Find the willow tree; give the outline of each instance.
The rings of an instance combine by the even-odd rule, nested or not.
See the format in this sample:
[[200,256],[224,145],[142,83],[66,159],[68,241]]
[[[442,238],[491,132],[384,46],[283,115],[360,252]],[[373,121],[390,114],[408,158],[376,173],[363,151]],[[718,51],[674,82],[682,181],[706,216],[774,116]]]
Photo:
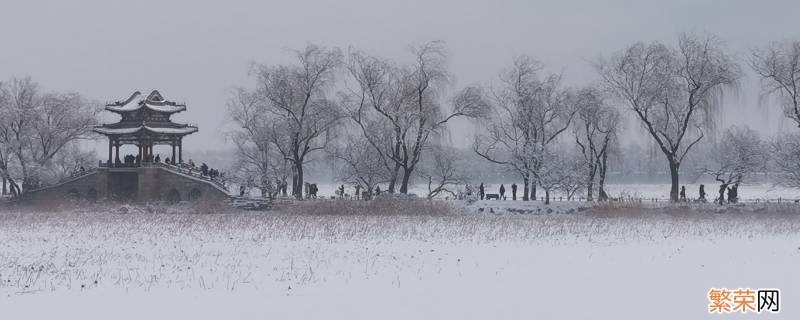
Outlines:
[[474,118],[483,114],[485,110],[481,99],[477,99],[471,86],[458,92],[448,101],[446,95],[452,86],[453,78],[447,66],[447,56],[444,43],[440,41],[433,41],[411,48],[412,62],[407,64],[396,64],[388,60],[372,57],[356,52],[351,55],[348,69],[355,85],[342,94],[351,119],[355,122],[374,152],[378,154],[384,166],[389,173],[390,192],[399,184],[399,193],[407,193],[410,180],[422,159],[424,150],[429,149],[432,139],[445,133],[448,123],[455,118],[464,117]]
[[772,95],[780,98],[785,116],[792,120],[800,127],[800,41],[796,41],[774,42],[763,48],[753,50],[750,64],[754,71],[758,74],[761,79],[762,87],[766,95]]
[[527,201],[529,197],[536,198],[537,172],[543,164],[548,146],[568,129],[575,113],[570,106],[569,92],[562,88],[560,75],[553,74],[540,77],[542,64],[530,57],[522,56],[514,59],[512,67],[500,73],[500,85],[483,96],[490,109],[483,119],[483,130],[475,138],[473,149],[479,156],[493,163],[505,166],[519,175],[523,182],[523,200]]
[[692,34],[683,34],[679,37],[677,47],[672,47],[656,42],[648,44],[637,43],[605,60],[601,59],[595,65],[608,90],[627,105],[666,158],[671,178],[670,198],[674,201],[679,201],[679,174],[681,163],[693,147],[702,140],[706,132],[713,124],[725,90],[736,86],[741,75],[740,67],[725,51],[720,41],[714,35],[700,36]]
[[308,154],[324,149],[330,140],[332,132],[341,119],[342,114],[335,100],[328,98],[328,92],[334,84],[336,70],[341,63],[342,55],[338,49],[328,49],[314,45],[309,45],[303,50],[295,51],[296,64],[282,65],[255,65],[252,71],[256,78],[256,85],[254,93],[257,126],[266,132],[255,144],[271,147],[292,165],[293,173],[292,195],[301,200],[304,180],[304,164],[309,160]]
[[[9,181],[12,193],[18,196],[29,190],[41,187],[43,175],[53,167],[53,158],[62,153],[65,147],[79,140],[89,138],[93,127],[97,124],[96,116],[98,109],[96,105],[77,93],[46,92],[39,85],[29,78],[13,78],[5,83],[0,83],[0,174]],[[23,179],[21,185],[12,176]],[[17,172],[10,172],[13,167]]]
[[607,170],[607,159],[617,138],[617,133],[620,121],[620,115],[616,108],[608,105],[604,95],[598,87],[588,86],[577,91],[574,101],[576,113],[574,124],[574,136],[586,166],[585,186],[587,191],[587,199],[590,201],[594,199],[594,189],[596,177],[598,181],[598,194],[599,200],[607,200],[607,195],[604,189]]

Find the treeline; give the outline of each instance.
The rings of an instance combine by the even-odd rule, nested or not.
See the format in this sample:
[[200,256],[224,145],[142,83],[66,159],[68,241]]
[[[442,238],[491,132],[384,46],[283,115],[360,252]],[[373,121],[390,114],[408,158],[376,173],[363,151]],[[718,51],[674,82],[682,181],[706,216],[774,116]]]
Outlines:
[[27,190],[35,189],[72,172],[83,166],[96,165],[94,153],[83,150],[78,146],[77,141],[90,138],[91,130],[97,123],[97,104],[74,92],[67,93],[46,91],[29,78],[12,78],[0,84],[0,177],[2,177],[2,194],[20,195]]
[[[764,94],[779,97],[786,116],[799,124],[800,41],[776,42],[752,52],[748,61],[736,61],[715,35],[680,34],[675,44],[639,42],[592,63],[598,77],[593,84],[582,87],[564,86],[562,74],[545,73],[544,65],[531,56],[514,57],[512,64],[500,71],[497,79],[487,79],[487,84],[453,88],[454,78],[447,66],[446,44],[436,41],[413,47],[409,52],[410,63],[401,63],[351,48],[346,51],[312,45],[294,52],[297,62],[283,65],[257,64],[250,69],[255,82],[250,88],[239,88],[228,102],[229,113],[237,128],[230,134],[237,147],[236,175],[244,182],[262,189],[265,195],[273,194],[277,181],[292,182],[294,197],[301,198],[307,164],[313,159],[339,163],[336,176],[342,182],[373,191],[378,184],[390,192],[407,193],[412,179],[428,184],[429,197],[453,191],[452,186],[468,182],[475,170],[465,171],[465,159],[446,142],[447,126],[456,118],[470,119],[478,129],[470,150],[487,162],[501,166],[523,182],[523,200],[534,199],[542,191],[547,199],[553,190],[568,194],[585,193],[589,199],[608,199],[604,187],[611,163],[626,147],[618,143],[623,116],[633,116],[656,148],[671,177],[670,197],[677,201],[682,164],[697,158],[693,171],[711,176],[722,184],[738,184],[771,163],[786,185],[797,186],[796,178],[800,172],[799,138],[794,134],[765,141],[747,127],[716,128],[715,122],[726,107],[721,98],[739,86],[745,64],[761,78]],[[722,137],[713,147],[703,148],[703,143],[711,133]],[[691,154],[702,149],[701,156]]]

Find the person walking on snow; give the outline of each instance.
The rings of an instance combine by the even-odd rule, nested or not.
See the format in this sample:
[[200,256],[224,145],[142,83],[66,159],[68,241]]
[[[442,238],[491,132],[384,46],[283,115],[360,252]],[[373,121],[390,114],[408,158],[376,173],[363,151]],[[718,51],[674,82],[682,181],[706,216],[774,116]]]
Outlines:
[[502,183],[499,189],[500,197],[500,199],[505,200],[505,195],[504,197],[505,189],[505,188],[503,184]]
[[479,187],[479,195],[481,200],[484,200],[485,191],[483,182],[481,183]]

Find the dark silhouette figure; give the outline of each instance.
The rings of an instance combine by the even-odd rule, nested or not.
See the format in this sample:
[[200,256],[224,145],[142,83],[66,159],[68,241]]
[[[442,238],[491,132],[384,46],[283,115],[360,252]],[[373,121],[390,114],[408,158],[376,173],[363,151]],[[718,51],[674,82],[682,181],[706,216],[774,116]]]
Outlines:
[[379,196],[381,191],[379,186],[376,186],[375,192],[375,196]]
[[505,189],[505,188],[503,184],[502,183],[499,189],[500,197],[500,199],[505,200],[505,195],[504,197]]
[[155,158],[155,163],[160,163],[161,157],[160,159],[160,155],[156,155]]
[[244,185],[240,185],[239,189],[240,193],[240,197],[244,197],[246,188]]
[[728,202],[731,203],[737,203],[738,199],[738,185],[736,184],[735,183],[732,187],[728,188]]
[[484,200],[485,192],[484,185],[482,182],[479,187],[479,195],[481,200]]
[[686,201],[686,197],[685,186],[681,186],[680,193],[680,200],[682,201]]
[[168,156],[166,159],[165,157],[165,163],[168,164],[172,164],[171,160]]
[[512,191],[512,200],[514,201],[516,200],[517,186],[515,183],[511,185]]
[[359,200],[360,198],[360,187],[361,189],[360,185],[356,185],[355,188],[355,196],[356,200]]
[[209,167],[204,163],[202,163],[200,167],[201,172],[203,176],[207,176],[208,175],[208,171]]
[[719,199],[718,197],[719,203],[720,205],[724,204],[725,198],[725,191],[727,187],[727,185],[725,184],[721,184],[719,190]]
[[342,199],[344,198],[344,190],[345,188],[343,184],[341,185],[340,186],[338,190],[339,198]]
[[314,199],[318,198],[317,197],[318,188],[316,184],[310,184],[310,193],[312,198]]
[[699,187],[699,200],[704,201],[706,200],[706,193],[704,189],[704,185],[702,183]]

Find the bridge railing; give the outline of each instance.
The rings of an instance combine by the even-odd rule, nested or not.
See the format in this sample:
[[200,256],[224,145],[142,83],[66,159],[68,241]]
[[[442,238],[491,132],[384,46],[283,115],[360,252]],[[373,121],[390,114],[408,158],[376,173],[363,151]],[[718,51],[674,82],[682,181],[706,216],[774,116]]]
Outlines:
[[215,185],[224,190],[228,191],[225,180],[218,178],[212,178],[206,175],[203,175],[199,168],[191,166],[187,164],[180,164],[174,165],[161,162],[145,162],[140,165],[140,167],[156,167],[161,168],[182,174],[192,176],[192,177],[210,182]]
[[62,178],[55,184],[57,184],[71,180],[77,178],[91,174],[97,171],[97,168],[92,168],[86,169],[82,167],[82,168],[71,173],[69,175]]

